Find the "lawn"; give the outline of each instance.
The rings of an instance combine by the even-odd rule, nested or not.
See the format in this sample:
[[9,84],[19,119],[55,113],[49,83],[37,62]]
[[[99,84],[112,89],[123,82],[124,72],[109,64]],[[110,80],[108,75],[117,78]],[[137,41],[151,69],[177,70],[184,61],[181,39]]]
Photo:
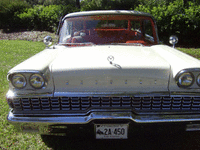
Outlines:
[[200,59],[200,48],[176,48],[179,50],[192,56],[198,59]]
[[[7,122],[6,117],[9,111],[9,109],[6,100],[5,95],[8,89],[8,83],[6,79],[7,72],[13,67],[24,60],[37,53],[45,48],[44,44],[40,42],[25,41],[4,40],[0,40],[0,149],[49,149],[42,140],[40,136],[40,135],[27,134],[23,133],[19,133],[15,131],[14,127]],[[195,57],[199,59],[200,57],[200,49],[192,49],[178,48],[178,49]]]
[[9,109],[9,108],[6,101],[5,95],[8,89],[8,83],[6,79],[7,73],[12,67],[33,55],[37,53],[45,48],[44,44],[40,42],[22,41],[0,40],[0,149],[48,149],[48,148],[44,143],[39,135],[17,133],[12,125],[9,124],[6,119]]

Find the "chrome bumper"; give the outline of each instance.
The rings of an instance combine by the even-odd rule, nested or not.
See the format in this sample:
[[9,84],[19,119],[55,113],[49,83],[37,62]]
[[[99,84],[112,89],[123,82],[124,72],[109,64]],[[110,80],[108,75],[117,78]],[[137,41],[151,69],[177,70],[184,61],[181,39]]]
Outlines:
[[[186,129],[186,131],[196,131],[200,130],[200,114],[196,115],[151,115],[134,115],[133,113],[129,112],[92,112],[87,116],[78,116],[56,117],[19,117],[15,116],[12,112],[10,112],[7,118],[9,122],[16,126],[17,130],[21,132],[36,132],[40,134],[50,134],[50,126],[54,125],[58,125],[87,124],[93,121],[98,120],[128,120],[129,122],[142,123],[140,124],[149,123],[164,123],[183,122],[187,124]],[[199,124],[195,124],[195,122],[199,122]]]

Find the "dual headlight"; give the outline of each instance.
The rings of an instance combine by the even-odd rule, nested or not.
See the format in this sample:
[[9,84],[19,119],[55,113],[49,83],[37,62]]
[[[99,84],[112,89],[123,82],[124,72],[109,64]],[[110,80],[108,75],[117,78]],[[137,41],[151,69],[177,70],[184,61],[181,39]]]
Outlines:
[[[13,86],[16,88],[20,89],[24,88],[27,84],[27,80],[24,75],[20,74],[14,74],[12,77],[11,81]],[[44,76],[42,76],[39,74],[32,74],[29,79],[29,82],[32,87],[38,89],[43,87],[45,83],[45,81],[43,77]]]
[[[192,86],[195,81],[195,76],[190,72],[183,72],[185,73],[180,73],[177,78],[176,80],[179,87],[183,87],[186,88]],[[200,85],[200,76],[199,74],[196,78],[196,82],[199,87]]]

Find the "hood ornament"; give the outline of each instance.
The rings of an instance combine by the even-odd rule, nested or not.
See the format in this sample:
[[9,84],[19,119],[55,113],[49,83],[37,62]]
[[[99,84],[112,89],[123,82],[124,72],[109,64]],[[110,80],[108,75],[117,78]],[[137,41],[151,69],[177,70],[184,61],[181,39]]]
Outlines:
[[110,64],[119,69],[122,69],[120,65],[113,63],[114,59],[115,58],[111,55],[107,57],[107,61],[108,60]]
[[111,64],[113,63],[111,62],[115,59],[114,58],[111,54],[110,57],[109,55],[107,59],[110,63]]

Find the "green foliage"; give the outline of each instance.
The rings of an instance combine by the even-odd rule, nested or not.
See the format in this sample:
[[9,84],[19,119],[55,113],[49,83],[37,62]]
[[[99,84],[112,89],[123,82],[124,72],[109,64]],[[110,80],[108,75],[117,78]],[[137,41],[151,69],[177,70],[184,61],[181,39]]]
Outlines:
[[169,3],[175,1],[173,0],[138,0],[139,2],[139,4],[144,5],[156,6],[161,5],[168,5]]
[[167,5],[168,4],[163,4],[163,5],[152,3],[151,6],[148,2],[148,5],[140,5],[134,10],[146,12],[152,14],[157,21],[158,28],[159,34],[160,39],[166,42],[167,42],[170,35],[175,34],[179,37],[181,45],[182,44],[197,44],[199,41],[200,43],[199,39],[195,38],[200,36],[200,25],[199,27],[200,17],[199,13],[200,11],[200,6],[193,2],[188,2],[186,6],[183,0],[176,0],[172,2],[171,2]]
[[[155,18],[157,22],[159,34],[160,39],[166,43],[170,35],[175,34],[179,37],[180,42],[188,44],[200,43],[199,35],[200,37],[200,0],[191,1],[185,0],[121,0],[81,0],[81,11],[94,10],[134,10],[145,12],[152,14]],[[41,30],[56,31],[58,23],[60,17],[68,13],[78,11],[80,10],[76,6],[77,0],[0,0],[0,29],[11,30],[27,29],[30,30]]]
[[[75,0],[67,0],[69,1],[61,0],[0,0],[0,29],[4,29],[4,31],[16,31],[21,29],[30,30],[41,30],[56,31],[56,30],[60,17],[67,14],[68,13],[76,11],[79,11],[79,9],[75,7]],[[43,4],[41,5],[34,5],[36,4]],[[51,4],[56,4],[54,5],[49,5]],[[58,4],[60,5],[55,5]]]
[[135,1],[131,0],[85,0],[81,2],[81,9],[82,11],[95,10],[126,10],[133,9],[138,3],[138,1],[136,0]]
[[25,0],[28,4],[32,6],[37,5],[42,5],[46,6],[51,5],[67,5],[72,4],[70,5],[75,5],[75,0]]
[[26,9],[29,8],[29,5],[25,2],[22,0],[11,0],[13,1],[7,0],[1,0],[0,3],[0,28],[3,29],[1,28],[5,29],[18,28],[20,24],[18,24],[16,23],[20,20],[19,19],[15,14],[18,14],[22,12]]
[[24,27],[25,28],[37,30],[55,31],[56,31],[57,27],[60,17],[66,14],[77,10],[78,11],[74,6],[68,5],[67,6],[61,5],[53,5],[45,6],[41,5],[37,5],[32,8],[26,9],[26,11],[22,13],[17,15],[21,20],[22,23]]
[[135,10],[149,13],[153,15],[157,22],[159,34],[160,39],[166,43],[168,43],[168,39],[170,35],[175,34],[178,36],[181,44],[192,44],[190,45],[198,44],[200,41],[197,37],[199,37],[200,35],[200,24],[199,26],[200,20],[200,1],[198,0],[194,1],[180,0],[138,0],[134,1],[124,0],[85,0],[81,2],[81,9],[82,11],[91,10],[100,10],[121,9],[128,10],[133,9]]
[[175,48],[181,51],[190,55],[191,56],[196,58],[200,60],[200,49],[198,48]]

